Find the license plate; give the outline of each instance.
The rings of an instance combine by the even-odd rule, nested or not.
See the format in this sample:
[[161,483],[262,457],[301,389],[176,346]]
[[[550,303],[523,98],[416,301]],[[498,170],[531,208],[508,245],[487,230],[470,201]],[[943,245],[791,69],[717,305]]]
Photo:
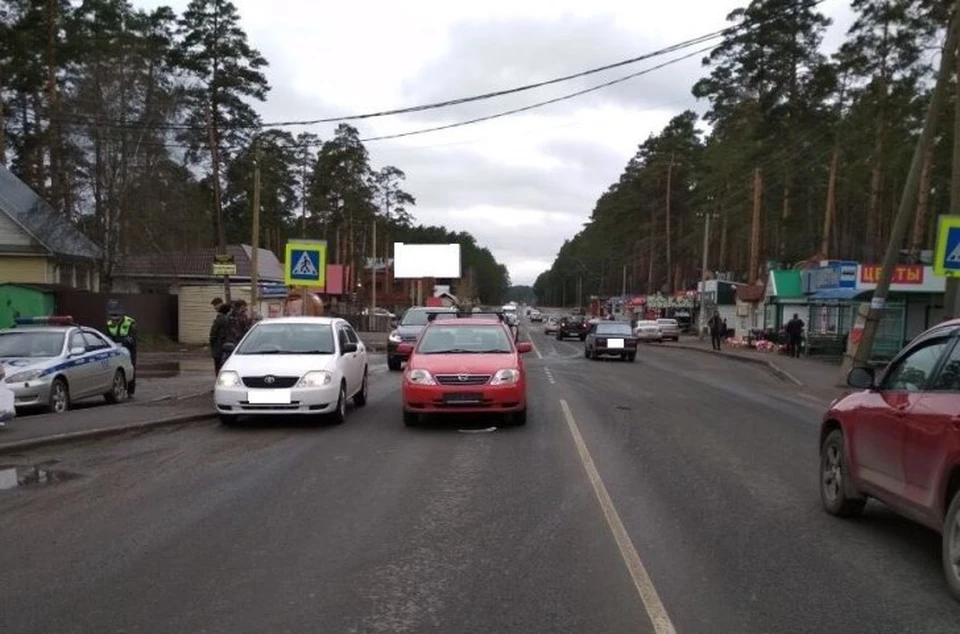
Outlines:
[[482,403],[483,398],[481,393],[445,393],[443,399],[445,403],[467,404],[470,403]]
[[620,349],[624,348],[625,343],[624,339],[609,339],[607,345],[608,348],[616,348]]
[[288,389],[265,389],[263,390],[249,390],[247,393],[247,399],[250,404],[259,404],[270,405],[291,404],[291,391]]

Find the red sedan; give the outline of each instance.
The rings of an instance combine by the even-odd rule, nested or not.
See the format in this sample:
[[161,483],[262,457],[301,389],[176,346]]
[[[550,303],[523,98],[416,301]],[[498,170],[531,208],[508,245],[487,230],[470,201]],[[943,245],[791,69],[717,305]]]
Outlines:
[[527,413],[526,376],[521,355],[532,350],[530,342],[515,342],[501,316],[465,313],[454,319],[431,321],[424,329],[415,345],[400,344],[410,348],[410,356],[403,376],[402,391],[404,421],[407,426],[416,425],[424,414],[486,413],[504,415],[514,425],[525,425]]
[[916,338],[877,377],[871,369],[856,368],[849,374],[848,383],[859,390],[836,400],[824,417],[820,433],[820,494],[824,509],[834,516],[855,516],[862,512],[868,497],[873,497],[905,516],[942,534],[942,562],[947,584],[954,597],[960,600],[960,319],[938,325]]

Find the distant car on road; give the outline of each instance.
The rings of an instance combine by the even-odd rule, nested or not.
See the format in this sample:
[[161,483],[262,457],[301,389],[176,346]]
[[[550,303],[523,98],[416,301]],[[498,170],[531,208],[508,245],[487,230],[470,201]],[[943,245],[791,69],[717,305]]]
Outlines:
[[344,423],[348,399],[352,399],[356,406],[365,406],[368,396],[368,360],[366,348],[350,324],[344,319],[325,317],[283,317],[260,321],[254,325],[237,345],[228,347],[229,356],[218,376],[214,390],[214,404],[223,425],[236,425],[240,416],[280,416],[295,415],[315,417],[325,416],[335,423]]
[[430,315],[434,313],[442,313],[447,317],[455,317],[456,309],[448,307],[424,307],[416,306],[408,309],[393,331],[389,333],[387,344],[387,363],[390,371],[399,371],[407,356],[399,351],[399,346],[403,343],[411,343],[415,342],[423,328],[427,325]]
[[552,315],[547,317],[544,321],[543,331],[545,335],[548,334],[555,334],[559,327],[559,317]]
[[861,515],[869,496],[877,499],[901,514],[942,534],[942,565],[948,587],[954,598],[960,601],[960,319],[935,326],[917,337],[877,376],[873,369],[855,368],[848,375],[847,383],[858,390],[835,400],[824,415],[820,429],[820,496],[824,510],[831,515],[848,517]]
[[543,321],[543,316],[541,311],[534,309],[529,312],[529,317],[531,322],[539,323]]
[[4,382],[14,394],[16,408],[42,407],[54,413],[65,413],[75,401],[102,395],[109,404],[126,401],[136,379],[129,351],[95,329],[79,326],[69,316],[18,318],[14,328],[0,330],[0,360],[5,372]]
[[626,322],[604,321],[600,321],[591,325],[584,343],[584,353],[587,359],[596,359],[602,356],[617,356],[626,361],[634,361],[636,357],[638,342],[631,329],[630,324]]
[[663,334],[660,326],[657,321],[649,320],[642,320],[637,322],[634,328],[634,333],[638,340],[642,342],[654,342],[659,343],[663,341]]
[[575,337],[583,341],[585,340],[588,327],[588,322],[583,316],[578,315],[565,316],[560,318],[556,334],[557,340],[562,340],[566,338]]
[[679,342],[681,331],[681,329],[676,319],[666,318],[656,319],[656,322],[660,328],[663,341],[664,340],[671,340],[675,342]]
[[532,350],[532,343],[514,341],[501,313],[485,314],[463,313],[456,319],[432,320],[415,344],[403,344],[402,349],[409,357],[402,384],[403,420],[408,427],[418,424],[424,414],[480,413],[506,416],[507,421],[515,425],[525,425],[527,414],[526,376],[521,355]]

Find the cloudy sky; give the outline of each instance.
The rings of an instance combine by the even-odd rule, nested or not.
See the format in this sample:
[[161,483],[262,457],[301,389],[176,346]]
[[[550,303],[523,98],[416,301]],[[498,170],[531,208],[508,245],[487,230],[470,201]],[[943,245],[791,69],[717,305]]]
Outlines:
[[[248,37],[270,62],[271,96],[259,108],[265,121],[321,118],[401,107],[483,93],[556,77],[630,58],[725,27],[724,16],[747,0],[678,0],[674,2],[626,2],[622,0],[444,0],[371,1],[236,0]],[[419,222],[469,231],[507,267],[514,283],[531,283],[552,261],[561,243],[581,229],[599,195],[617,178],[640,142],[685,108],[704,109],[690,95],[690,87],[703,73],[697,56],[617,86],[521,114],[444,131],[367,144],[374,168],[391,163],[407,172],[407,189],[419,200],[414,215]],[[415,114],[362,121],[357,126],[365,138],[453,123],[550,99],[645,68],[640,64],[513,96]],[[851,21],[848,0],[824,0],[822,11],[835,20],[824,46],[833,51]],[[181,12],[188,0],[133,0],[142,8],[166,4]],[[324,138],[330,137],[333,125],[310,128]]]

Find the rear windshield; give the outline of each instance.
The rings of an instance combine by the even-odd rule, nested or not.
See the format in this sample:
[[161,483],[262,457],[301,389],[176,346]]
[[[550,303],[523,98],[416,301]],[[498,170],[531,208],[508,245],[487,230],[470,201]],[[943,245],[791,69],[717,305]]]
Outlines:
[[444,319],[450,317],[455,317],[454,311],[439,311],[417,310],[410,309],[404,315],[400,325],[409,326],[425,326],[428,322],[428,316],[432,313],[437,313],[436,320]]
[[632,332],[629,324],[613,322],[614,323],[598,323],[596,332],[600,335],[630,335]]
[[417,350],[421,354],[464,353],[491,354],[500,354],[513,352],[512,344],[503,327],[495,325],[471,326],[441,326],[435,325],[426,329],[421,337]]

